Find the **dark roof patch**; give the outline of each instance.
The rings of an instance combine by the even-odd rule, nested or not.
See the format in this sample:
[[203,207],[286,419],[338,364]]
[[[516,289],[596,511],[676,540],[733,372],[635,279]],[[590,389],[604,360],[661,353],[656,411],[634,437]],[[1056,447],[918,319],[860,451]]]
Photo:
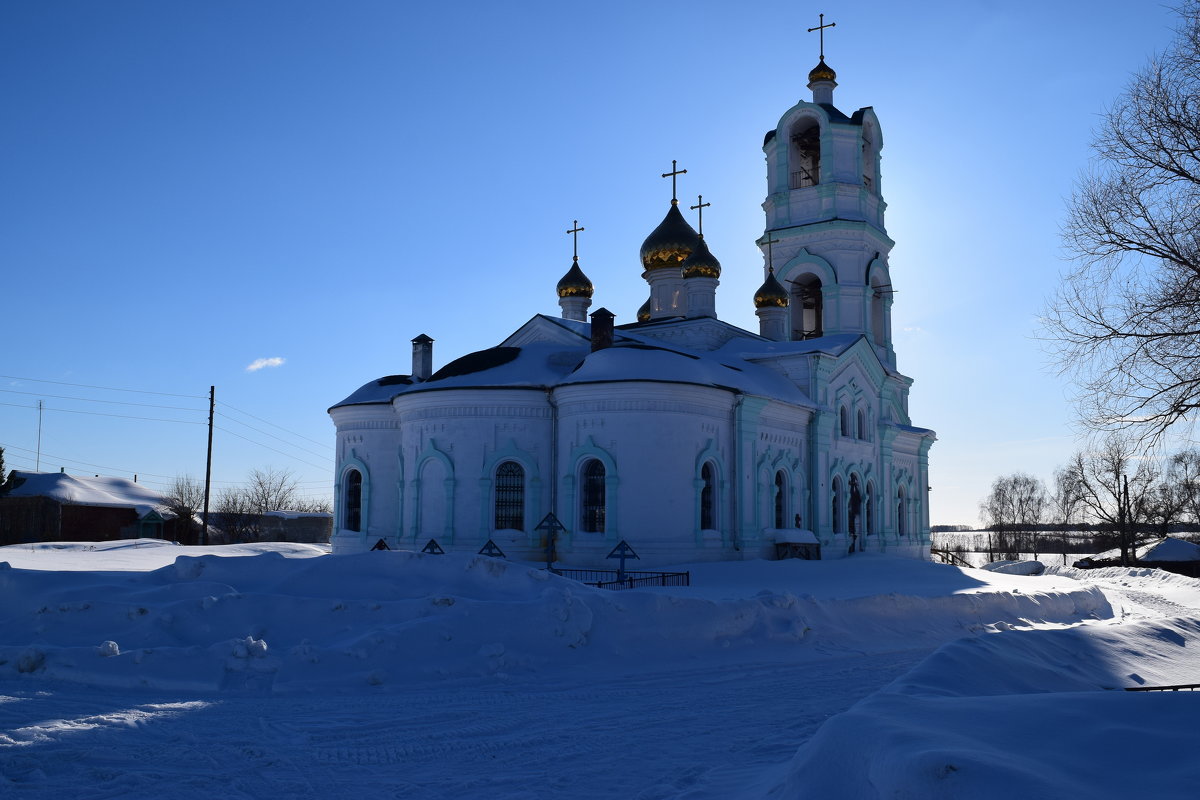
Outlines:
[[444,379],[476,373],[502,366],[516,359],[522,350],[518,347],[495,347],[465,355],[447,364],[433,374],[426,383],[429,383]]

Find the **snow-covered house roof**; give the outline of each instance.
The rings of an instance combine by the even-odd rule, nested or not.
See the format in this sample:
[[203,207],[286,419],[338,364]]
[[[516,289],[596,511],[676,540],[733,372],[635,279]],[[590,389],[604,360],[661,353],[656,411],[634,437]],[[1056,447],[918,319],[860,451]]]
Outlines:
[[[1139,561],[1187,561],[1200,560],[1200,545],[1184,540],[1171,537],[1160,539],[1149,542],[1137,548],[1136,556]],[[1105,561],[1120,559],[1120,548],[1115,548],[1097,554],[1089,559],[1095,561]]]
[[174,516],[168,512],[166,498],[158,492],[143,485],[123,478],[102,476],[89,477],[75,476],[62,473],[38,473],[13,470],[10,487],[3,494],[8,497],[47,497],[63,504],[123,508],[133,508],[140,517],[152,511],[169,518]]

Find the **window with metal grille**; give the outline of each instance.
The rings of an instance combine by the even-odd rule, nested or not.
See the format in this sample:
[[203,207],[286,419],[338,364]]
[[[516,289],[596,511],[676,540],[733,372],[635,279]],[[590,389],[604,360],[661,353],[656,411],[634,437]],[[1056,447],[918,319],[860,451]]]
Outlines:
[[495,477],[494,514],[495,529],[524,529],[524,506],[525,474],[524,468],[518,463],[513,461],[505,461],[497,468]]
[[343,526],[345,530],[357,531],[361,530],[362,475],[358,470],[350,470],[347,474],[345,480],[345,506]]
[[582,471],[581,517],[581,529],[586,532],[604,532],[606,521],[606,502],[605,467],[599,460],[592,459],[585,464]]
[[774,526],[776,529],[785,527],[786,503],[786,477],[782,470],[775,474],[774,489]]
[[712,530],[716,528],[715,517],[715,480],[713,466],[709,463],[705,463],[702,468],[701,477],[703,484],[701,491],[700,502],[701,530]]

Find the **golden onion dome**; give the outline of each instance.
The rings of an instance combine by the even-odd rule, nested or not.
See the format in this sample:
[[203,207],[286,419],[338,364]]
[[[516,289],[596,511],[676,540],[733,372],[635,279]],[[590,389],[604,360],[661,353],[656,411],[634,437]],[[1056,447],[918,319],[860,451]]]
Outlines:
[[718,260],[711,253],[702,234],[699,234],[696,248],[688,258],[682,263],[682,274],[685,279],[702,277],[707,278],[719,278],[721,273],[721,266]]
[[679,210],[677,200],[672,200],[671,207],[661,223],[645,240],[641,246],[640,255],[644,270],[649,271],[664,269],[679,269],[696,248],[698,240],[698,234],[687,222]]
[[651,311],[652,309],[651,298],[647,298],[644,304],[638,309],[636,317],[639,323],[651,321]]
[[809,74],[809,82],[824,81],[835,81],[836,77],[835,71],[826,64],[822,57],[817,66],[812,69]]
[[570,269],[557,284],[556,290],[559,297],[579,297],[592,298],[594,291],[593,285],[578,265],[578,260],[576,256]]
[[759,309],[770,307],[787,307],[790,301],[786,290],[776,278],[772,267],[765,282],[756,292],[754,297],[755,307]]

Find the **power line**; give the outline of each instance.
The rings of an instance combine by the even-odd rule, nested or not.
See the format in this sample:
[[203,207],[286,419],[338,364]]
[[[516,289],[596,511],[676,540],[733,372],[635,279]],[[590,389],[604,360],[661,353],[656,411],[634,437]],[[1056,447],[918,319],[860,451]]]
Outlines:
[[279,437],[243,422],[220,412],[220,416],[235,423],[243,426],[302,451],[320,457],[327,457],[330,453],[319,453],[297,445],[292,444],[283,438]]
[[236,408],[224,402],[217,403],[232,410],[284,431],[305,440],[324,447],[329,447],[328,443],[315,440],[309,438],[264,419]]
[[49,397],[57,399],[64,399],[88,402],[122,405],[127,405],[143,407],[200,412],[203,410],[189,407],[170,406],[126,401],[118,401],[48,394],[6,389],[0,389],[1,392],[40,397]]
[[50,380],[4,375],[0,375],[0,378],[63,385],[114,391],[158,395],[163,396],[180,397],[192,399],[208,399],[204,396],[200,396],[133,389],[120,388],[55,381]]
[[214,426],[219,430],[244,440],[292,459],[320,469],[327,469],[329,465],[322,465],[314,464],[298,457],[249,438],[237,433],[219,426]]
[[[183,424],[204,425],[204,421],[197,421],[157,418],[130,415],[112,414],[108,413],[45,407],[44,410],[54,411],[64,413],[68,413],[110,417],[174,423]],[[0,402],[0,406],[6,406],[22,408],[38,409],[40,406],[32,405],[25,405]]]
[[[143,482],[171,486],[177,477],[191,477],[184,475],[168,475],[137,469],[131,469],[93,463],[43,452],[43,458],[71,465],[77,465],[124,474],[134,474],[139,476],[139,480],[144,477],[165,479],[163,480],[147,480]],[[5,450],[6,459],[21,459],[30,464],[34,463],[32,458],[12,451],[34,454],[35,450],[1,442],[0,447]],[[307,490],[319,491],[321,486],[332,489],[333,484],[332,480],[313,480],[311,481],[296,481],[297,485]],[[251,481],[219,480],[214,479],[212,483],[236,486],[249,486]]]

